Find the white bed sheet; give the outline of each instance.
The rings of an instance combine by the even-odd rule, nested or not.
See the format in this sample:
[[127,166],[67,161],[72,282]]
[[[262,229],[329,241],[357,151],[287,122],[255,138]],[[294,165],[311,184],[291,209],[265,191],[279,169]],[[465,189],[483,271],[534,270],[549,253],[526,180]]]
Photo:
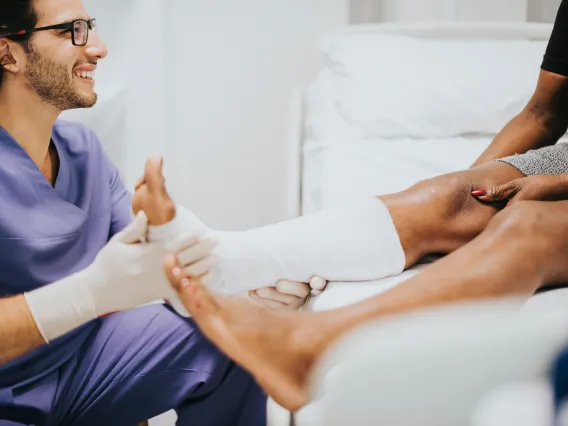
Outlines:
[[394,287],[415,275],[427,265],[419,265],[397,276],[389,277],[377,280],[362,282],[330,282],[324,292],[320,295],[309,300],[305,309],[316,311],[322,311],[335,309],[356,303],[377,295],[382,293]]
[[311,140],[306,143],[304,150],[303,213],[307,213],[330,205],[341,204],[362,196],[387,194],[401,191],[422,180],[439,175],[468,168],[490,143],[493,137],[488,136],[469,136],[441,139],[394,139],[350,140],[339,143],[320,140]]

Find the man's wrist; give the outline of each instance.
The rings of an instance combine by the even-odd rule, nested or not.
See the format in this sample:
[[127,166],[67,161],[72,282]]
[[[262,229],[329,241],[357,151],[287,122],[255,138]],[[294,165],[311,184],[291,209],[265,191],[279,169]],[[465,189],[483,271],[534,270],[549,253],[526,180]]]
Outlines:
[[81,272],[35,290],[24,295],[31,313],[37,326],[45,341],[49,342],[96,318],[97,314],[95,307],[95,302],[89,285],[92,279],[91,275]]

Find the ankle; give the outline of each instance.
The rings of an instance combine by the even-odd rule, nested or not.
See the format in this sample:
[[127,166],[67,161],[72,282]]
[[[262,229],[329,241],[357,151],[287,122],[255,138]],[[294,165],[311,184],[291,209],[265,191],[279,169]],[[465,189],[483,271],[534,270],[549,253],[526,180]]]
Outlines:
[[291,340],[290,344],[307,360],[308,364],[312,364],[318,360],[335,340],[338,333],[338,328],[336,323],[332,320],[326,311],[321,313],[313,313],[290,316],[289,324],[292,327]]

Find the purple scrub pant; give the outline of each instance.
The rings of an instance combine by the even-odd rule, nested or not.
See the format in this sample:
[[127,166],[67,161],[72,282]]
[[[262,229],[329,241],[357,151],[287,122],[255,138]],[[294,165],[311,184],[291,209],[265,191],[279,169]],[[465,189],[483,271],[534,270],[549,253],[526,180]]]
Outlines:
[[266,426],[266,397],[250,375],[237,366],[205,339],[192,321],[182,318],[163,305],[151,305],[105,317],[88,340],[63,367],[44,377],[38,377],[12,388],[9,396],[0,392],[0,425],[73,426],[131,426],[172,409],[178,412],[178,425],[205,426]]

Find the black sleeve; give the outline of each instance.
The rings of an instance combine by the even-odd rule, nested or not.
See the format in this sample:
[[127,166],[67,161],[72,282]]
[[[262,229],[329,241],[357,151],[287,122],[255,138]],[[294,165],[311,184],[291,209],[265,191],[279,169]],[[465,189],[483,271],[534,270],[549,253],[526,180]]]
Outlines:
[[568,0],[563,0],[558,11],[551,37],[549,42],[547,48],[541,68],[546,71],[561,75],[568,77]]

